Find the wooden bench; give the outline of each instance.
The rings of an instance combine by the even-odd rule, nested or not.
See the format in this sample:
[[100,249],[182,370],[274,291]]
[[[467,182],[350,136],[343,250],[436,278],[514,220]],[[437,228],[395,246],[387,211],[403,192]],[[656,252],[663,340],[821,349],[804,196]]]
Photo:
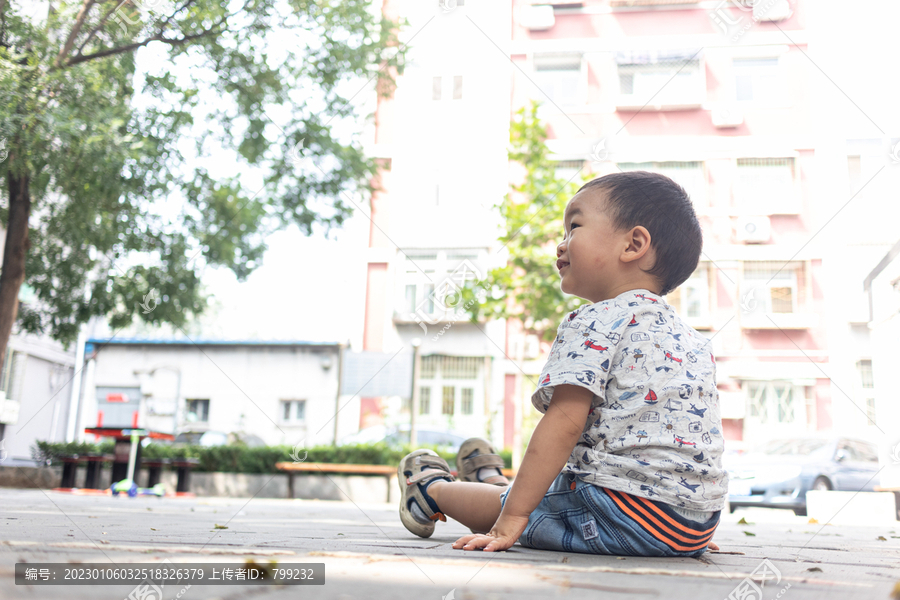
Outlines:
[[[295,499],[294,476],[298,473],[319,473],[323,474],[332,473],[348,475],[378,475],[386,477],[388,488],[388,497],[386,501],[390,502],[390,487],[398,484],[394,483],[397,473],[397,467],[386,465],[347,464],[337,463],[279,462],[275,465],[277,470],[287,472],[288,478],[289,498]],[[514,476],[514,471],[510,469],[502,469],[503,474],[511,480]],[[451,472],[455,477],[458,473],[453,469]]]

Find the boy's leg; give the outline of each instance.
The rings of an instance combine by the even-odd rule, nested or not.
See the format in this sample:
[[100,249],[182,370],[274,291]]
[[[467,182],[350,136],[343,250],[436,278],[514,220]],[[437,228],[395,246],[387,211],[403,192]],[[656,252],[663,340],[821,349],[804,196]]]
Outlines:
[[427,489],[428,494],[438,506],[443,514],[456,520],[473,530],[479,532],[488,532],[498,519],[501,511],[500,495],[509,488],[486,483],[464,482],[452,482],[437,480],[430,484]]

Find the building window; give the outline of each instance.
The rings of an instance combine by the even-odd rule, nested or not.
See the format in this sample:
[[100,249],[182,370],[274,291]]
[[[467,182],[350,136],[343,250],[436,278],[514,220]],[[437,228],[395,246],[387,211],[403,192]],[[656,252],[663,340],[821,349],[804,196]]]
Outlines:
[[442,90],[442,77],[438,76],[433,77],[432,95],[432,99],[437,101],[441,100]]
[[281,420],[285,423],[293,423],[305,421],[305,400],[281,400]]
[[430,414],[431,410],[431,388],[429,387],[421,386],[419,389],[419,414],[424,415]]
[[849,186],[850,184],[850,191],[855,192],[860,186],[862,178],[862,163],[861,156],[857,155],[850,155],[847,159]]
[[479,365],[483,362],[483,358],[479,357],[464,357],[432,355],[422,357],[422,361],[420,374],[420,378],[425,379],[434,379],[439,376],[445,379],[476,379],[478,376]]
[[619,163],[618,168],[623,171],[648,171],[658,173],[669,177],[685,189],[694,205],[700,207],[705,207],[709,206],[705,172],[701,161],[667,161],[665,162]]
[[580,54],[550,54],[548,55],[535,55],[534,60],[534,73],[532,79],[540,91],[535,95],[542,100],[545,95],[554,105],[571,105],[579,102],[581,98],[582,80],[581,70],[582,58]]
[[441,356],[437,355],[421,356],[421,362],[420,379],[434,379],[436,376]]
[[453,96],[452,96],[454,100],[462,99],[462,92],[463,76],[454,76],[453,81]]
[[434,262],[437,258],[436,253],[424,254],[417,254],[407,253],[405,262],[405,280],[403,302],[404,311],[411,316],[419,312],[431,316],[435,310],[434,295],[435,269]]
[[858,361],[857,366],[860,376],[860,382],[864,393],[865,401],[865,408],[867,419],[867,423],[872,426],[876,425],[876,401],[874,395],[874,390],[875,386],[872,366],[872,362],[869,358]]
[[861,380],[861,384],[864,389],[874,389],[874,381],[872,365],[872,361],[869,359],[863,359],[858,362],[857,365],[860,375]]
[[800,312],[803,305],[802,300],[805,288],[804,263],[800,262],[789,263],[765,262],[743,262],[743,282],[741,300],[741,307],[744,312],[751,313],[759,312],[768,313],[791,313]]
[[795,158],[739,158],[737,164],[734,192],[735,207],[752,214],[790,214],[799,212],[800,204],[795,184]]
[[442,386],[442,415],[453,415],[455,407],[455,390],[457,389],[453,386]]
[[15,386],[15,374],[16,369],[14,365],[18,364],[19,359],[18,356],[23,354],[8,347],[5,357],[4,363],[2,367],[2,373],[0,373],[0,390],[5,394],[7,398],[14,398],[13,390]]
[[740,102],[752,102],[757,105],[778,103],[783,101],[785,87],[780,78],[778,65],[780,61],[776,58],[737,58],[732,60],[735,74],[735,99]]
[[708,323],[710,316],[710,302],[709,269],[707,264],[702,263],[685,282],[667,295],[666,300],[679,314],[683,318],[687,320],[689,324],[697,323],[702,324]]
[[876,411],[875,398],[866,398],[866,408],[867,424],[871,426],[875,426],[877,424],[876,419]]
[[788,382],[780,381],[746,381],[746,391],[749,401],[749,415],[761,424],[775,423],[788,424],[802,422],[804,416],[802,411],[805,406],[798,388]]
[[478,368],[483,359],[478,357],[467,357],[441,356],[441,370],[443,379],[476,379],[478,375]]
[[209,418],[209,399],[186,399],[186,413],[188,416],[188,421],[195,422],[208,422]]
[[[481,278],[482,270],[476,259],[486,254],[482,249],[424,250],[408,250],[404,252],[406,259],[398,267],[398,275],[394,320],[407,320],[435,324],[441,320],[460,320],[462,308],[458,290]],[[445,195],[445,190],[455,190],[453,186],[442,186],[441,193]]]
[[619,52],[616,56],[619,84],[619,105],[632,106],[656,105],[661,106],[693,105],[702,103],[705,96],[705,82],[698,51],[659,53]]
[[474,388],[461,388],[461,413],[464,415],[472,415],[474,411]]

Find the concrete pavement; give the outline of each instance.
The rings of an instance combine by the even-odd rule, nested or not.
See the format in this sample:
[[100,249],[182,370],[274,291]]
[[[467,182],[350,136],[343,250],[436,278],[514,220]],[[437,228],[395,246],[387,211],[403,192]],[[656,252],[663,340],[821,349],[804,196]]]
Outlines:
[[[754,509],[726,515],[715,536],[721,552],[709,552],[699,559],[596,556],[531,550],[517,545],[509,552],[492,554],[453,550],[449,545],[468,530],[456,522],[438,523],[434,537],[422,540],[404,530],[394,504],[233,498],[168,499],[70,495],[51,491],[0,489],[0,598],[99,599],[126,598],[135,586],[15,586],[13,576],[15,562],[162,562],[207,562],[237,566],[249,558],[259,562],[325,562],[326,584],[321,586],[194,586],[186,590],[166,585],[164,598],[208,599],[217,598],[397,598],[403,593],[414,599],[525,598],[607,598],[726,599],[766,600],[835,599],[887,600],[900,576],[900,522],[864,526],[814,524],[789,512]],[[745,578],[759,568],[766,558],[767,579],[760,598]]]

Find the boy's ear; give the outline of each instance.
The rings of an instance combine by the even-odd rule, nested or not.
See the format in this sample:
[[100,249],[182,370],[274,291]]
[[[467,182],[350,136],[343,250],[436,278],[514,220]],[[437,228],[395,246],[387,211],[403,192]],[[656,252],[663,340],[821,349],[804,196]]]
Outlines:
[[649,252],[652,240],[649,232],[644,226],[634,226],[626,235],[626,246],[620,257],[623,262],[630,262],[641,259]]

